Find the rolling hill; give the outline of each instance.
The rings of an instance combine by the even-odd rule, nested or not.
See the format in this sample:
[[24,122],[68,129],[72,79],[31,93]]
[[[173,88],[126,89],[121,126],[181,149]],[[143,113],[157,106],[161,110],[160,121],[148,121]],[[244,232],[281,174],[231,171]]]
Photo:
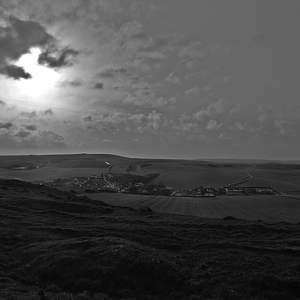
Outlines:
[[49,300],[150,299],[154,300],[171,299],[185,300],[210,299],[300,299],[300,242],[299,235],[300,225],[283,222],[271,223],[260,221],[247,221],[228,216],[221,219],[213,219],[156,213],[142,206],[135,208],[114,207],[105,203],[47,187],[15,180],[0,180],[0,299]]

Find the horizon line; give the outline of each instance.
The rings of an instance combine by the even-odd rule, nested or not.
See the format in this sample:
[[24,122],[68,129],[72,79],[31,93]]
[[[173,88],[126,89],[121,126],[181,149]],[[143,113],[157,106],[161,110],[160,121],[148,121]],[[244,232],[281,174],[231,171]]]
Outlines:
[[157,159],[162,160],[160,159],[177,160],[236,160],[236,161],[240,160],[267,161],[295,161],[300,162],[300,159],[289,158],[275,158],[271,159],[263,158],[243,158],[221,157],[209,157],[197,158],[175,157],[150,157],[138,156],[132,157],[134,156],[128,156],[112,153],[103,153],[95,152],[91,153],[85,152],[76,152],[74,153],[47,153],[39,154],[41,153],[35,154],[37,153],[15,154],[1,154],[0,152],[0,157],[26,156],[52,156],[73,155],[110,155],[134,159]]

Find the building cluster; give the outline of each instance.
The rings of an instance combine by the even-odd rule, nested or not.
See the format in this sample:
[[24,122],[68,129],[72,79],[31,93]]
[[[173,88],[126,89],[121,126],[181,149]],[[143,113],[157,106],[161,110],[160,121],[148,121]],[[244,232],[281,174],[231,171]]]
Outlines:
[[278,193],[270,187],[235,187],[231,186],[225,187],[211,187],[205,188],[202,186],[192,189],[179,189],[168,187],[161,183],[152,183],[150,182],[160,174],[149,174],[145,176],[128,174],[114,174],[105,172],[100,175],[93,175],[86,177],[70,177],[65,179],[61,178],[54,179],[48,182],[51,186],[58,187],[78,187],[83,189],[87,192],[111,192],[146,195],[155,195],[179,197],[214,197],[223,195],[234,196],[253,195],[257,194],[262,195],[275,195]]
[[92,175],[87,177],[83,176],[72,177],[66,178],[61,178],[53,179],[47,182],[49,184],[52,186],[57,187],[80,187],[86,189],[92,189],[97,190],[106,186],[107,185],[103,178],[103,176]]
[[237,195],[257,195],[255,194],[262,195],[276,195],[278,194],[276,191],[269,187],[228,187],[226,188],[225,189],[225,194],[228,195],[234,196]]

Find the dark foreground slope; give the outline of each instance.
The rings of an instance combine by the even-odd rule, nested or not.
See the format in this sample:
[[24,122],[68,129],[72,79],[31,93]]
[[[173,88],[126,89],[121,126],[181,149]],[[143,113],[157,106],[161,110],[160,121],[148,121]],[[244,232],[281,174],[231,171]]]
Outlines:
[[229,217],[222,219],[204,219],[193,217],[158,214],[145,209],[136,210],[128,208],[113,207],[99,201],[76,197],[75,195],[44,187],[18,181],[2,181],[0,187],[0,299],[56,300],[121,299],[292,299],[300,299],[300,224],[254,222],[239,220]]

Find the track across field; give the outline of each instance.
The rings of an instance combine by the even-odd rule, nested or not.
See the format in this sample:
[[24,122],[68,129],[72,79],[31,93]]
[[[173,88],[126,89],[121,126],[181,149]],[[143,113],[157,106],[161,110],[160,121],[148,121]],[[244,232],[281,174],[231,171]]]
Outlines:
[[143,207],[148,207],[155,212],[175,214],[190,215],[207,218],[222,218],[228,216],[232,216],[236,218],[252,220],[260,220],[270,222],[300,222],[300,197],[268,196],[226,196],[206,198],[178,197],[149,196],[106,193],[100,193],[98,194],[87,194],[87,196],[93,199],[102,201],[115,206],[123,206],[136,208]]

